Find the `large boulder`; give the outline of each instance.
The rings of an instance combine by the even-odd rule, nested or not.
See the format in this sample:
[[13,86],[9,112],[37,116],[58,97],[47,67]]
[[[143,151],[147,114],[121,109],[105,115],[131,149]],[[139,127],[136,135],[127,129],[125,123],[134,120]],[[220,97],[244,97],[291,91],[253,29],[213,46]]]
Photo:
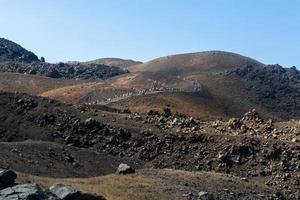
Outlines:
[[17,174],[14,171],[10,170],[0,169],[0,189],[5,187],[9,187],[13,185],[14,185],[15,179],[17,178]]
[[0,200],[41,200],[45,199],[45,194],[43,189],[37,184],[23,184],[21,185],[16,185],[12,187],[8,187],[0,191]]
[[165,117],[169,117],[172,116],[172,113],[170,108],[164,108],[163,110],[163,114]]
[[118,174],[127,174],[134,173],[135,171],[133,168],[126,164],[122,163],[118,166],[118,168],[116,172]]
[[74,186],[59,184],[54,184],[49,188],[50,192],[56,196],[59,200],[104,200],[106,199],[102,196],[101,196],[94,194],[85,192]]
[[61,78],[62,76],[58,70],[54,68],[50,68],[48,72],[46,74],[47,77],[54,78]]

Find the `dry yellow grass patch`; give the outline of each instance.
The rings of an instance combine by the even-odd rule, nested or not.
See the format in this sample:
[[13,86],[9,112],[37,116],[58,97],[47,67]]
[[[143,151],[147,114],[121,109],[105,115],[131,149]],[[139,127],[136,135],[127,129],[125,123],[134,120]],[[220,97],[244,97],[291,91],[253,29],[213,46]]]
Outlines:
[[127,175],[122,175],[112,174],[104,176],[89,178],[56,178],[40,177],[23,174],[18,174],[18,182],[22,183],[30,181],[40,184],[45,188],[47,188],[55,183],[60,183],[73,185],[77,186],[86,191],[101,194],[109,200],[133,200],[162,199],[164,200],[187,199],[182,195],[191,192],[195,194],[200,191],[208,191],[218,196],[227,193],[224,189],[229,189],[234,193],[240,193],[241,197],[250,194],[269,194],[273,192],[272,189],[264,184],[265,180],[254,180],[244,181],[239,177],[231,175],[212,172],[193,172],[171,169],[142,169],[133,174]]
[[39,94],[39,96],[48,97],[49,97],[60,100],[61,101],[73,103],[77,103],[83,96],[100,88],[108,86],[105,82],[101,81],[96,81],[98,82],[91,82],[69,86],[58,88]]
[[129,200],[152,199],[156,199],[160,196],[162,197],[164,196],[155,181],[151,178],[136,174],[128,175],[119,175],[115,174],[98,177],[88,178],[55,178],[41,177],[24,174],[19,173],[17,181],[22,182],[28,182],[28,181],[37,183],[41,185],[45,188],[47,188],[53,184],[56,183],[71,184],[79,187],[83,190],[104,195],[108,200]]

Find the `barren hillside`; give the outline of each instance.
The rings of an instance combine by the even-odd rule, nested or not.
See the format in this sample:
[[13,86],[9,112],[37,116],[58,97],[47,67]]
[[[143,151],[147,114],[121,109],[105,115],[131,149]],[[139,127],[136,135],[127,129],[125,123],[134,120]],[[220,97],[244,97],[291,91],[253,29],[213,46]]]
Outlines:
[[158,72],[162,72],[172,74],[182,75],[199,73],[212,72],[221,72],[225,70],[229,70],[233,68],[245,66],[250,65],[263,65],[263,64],[253,59],[237,54],[228,52],[218,51],[208,51],[204,52],[192,53],[173,55],[163,57],[147,62],[143,64],[133,66],[128,69],[131,71],[139,71]]
[[142,64],[142,62],[138,61],[131,60],[129,59],[111,58],[102,58],[98,59],[86,62],[84,63],[91,64],[103,64],[103,65],[119,67],[125,69],[129,68],[130,67],[135,65]]

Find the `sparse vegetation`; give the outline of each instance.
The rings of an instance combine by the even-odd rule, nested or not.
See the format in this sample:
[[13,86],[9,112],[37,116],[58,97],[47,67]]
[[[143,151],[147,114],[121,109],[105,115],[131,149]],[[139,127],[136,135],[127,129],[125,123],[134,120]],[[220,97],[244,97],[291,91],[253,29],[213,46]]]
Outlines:
[[[113,58],[98,59],[90,62],[46,63],[44,57],[39,59],[32,53],[10,41],[0,38],[0,190],[0,198],[14,195],[18,187],[35,195],[44,196],[37,183],[46,188],[57,182],[73,186],[58,185],[48,191],[47,198],[52,195],[61,196],[57,191],[64,190],[85,195],[74,186],[103,195],[108,199],[219,199],[299,199],[299,161],[300,122],[299,95],[300,72],[295,68],[285,69],[278,65],[269,66],[247,57],[228,52],[214,51],[167,56],[144,63]],[[18,171],[17,185],[12,184],[16,174],[6,168]]]

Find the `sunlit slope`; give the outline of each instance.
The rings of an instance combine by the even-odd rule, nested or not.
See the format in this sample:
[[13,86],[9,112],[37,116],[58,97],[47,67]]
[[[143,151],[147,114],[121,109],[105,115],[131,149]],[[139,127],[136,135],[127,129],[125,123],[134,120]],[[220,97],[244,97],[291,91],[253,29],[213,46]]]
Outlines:
[[133,66],[128,69],[133,72],[138,71],[163,72],[167,72],[171,74],[176,74],[180,75],[200,73],[207,72],[217,72],[231,69],[237,67],[248,65],[262,65],[262,63],[248,57],[233,53],[220,51],[206,51],[204,52],[192,53],[172,55],[152,60],[143,64]]

